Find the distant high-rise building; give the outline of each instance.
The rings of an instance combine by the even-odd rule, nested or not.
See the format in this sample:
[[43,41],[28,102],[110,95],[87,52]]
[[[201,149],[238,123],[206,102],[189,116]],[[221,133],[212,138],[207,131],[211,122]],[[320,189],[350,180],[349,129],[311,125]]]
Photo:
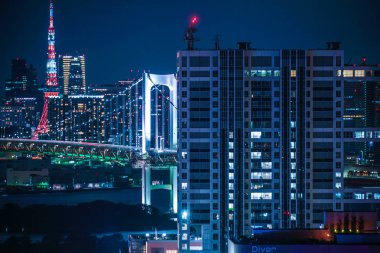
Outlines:
[[35,128],[38,122],[39,113],[42,107],[42,93],[37,82],[37,74],[32,65],[28,65],[25,59],[18,58],[13,60],[12,59],[11,70],[11,78],[5,81],[5,87],[3,103],[0,107],[0,128],[2,128],[0,136],[4,137],[21,138],[30,138],[32,132]]
[[[179,140],[178,147],[179,167],[178,171],[179,185],[179,248],[182,253],[200,249],[204,252],[227,252],[227,239],[252,235],[251,230],[255,228],[275,229],[284,228],[320,228],[323,224],[323,211],[367,211],[380,209],[380,181],[378,176],[380,172],[380,113],[379,104],[380,66],[344,66],[344,51],[339,49],[338,43],[330,43],[326,50],[265,50],[251,49],[248,43],[239,43],[239,49],[213,50],[190,50],[178,52],[178,107]],[[202,247],[196,244],[201,239]]]
[[67,95],[82,95],[87,93],[86,79],[85,56],[80,56],[58,55],[58,81],[60,89],[62,94]]
[[84,142],[105,143],[105,130],[106,126],[105,115],[105,105],[104,96],[100,95],[97,96],[93,95],[73,95],[69,96],[58,96],[49,98],[49,111],[48,118],[50,130],[47,139],[55,140],[70,141]]
[[29,98],[33,97],[36,98],[41,96],[38,85],[37,80],[37,74],[36,70],[32,65],[28,65],[25,59],[18,58],[12,60],[11,69],[11,79],[5,80],[5,100],[9,102],[10,101],[15,98],[23,98],[27,97]]

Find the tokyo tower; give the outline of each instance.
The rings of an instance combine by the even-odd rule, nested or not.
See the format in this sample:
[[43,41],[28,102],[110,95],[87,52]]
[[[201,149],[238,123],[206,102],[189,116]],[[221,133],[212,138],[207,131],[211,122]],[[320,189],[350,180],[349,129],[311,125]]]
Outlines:
[[38,139],[39,134],[45,134],[49,132],[48,117],[48,107],[49,97],[59,96],[58,88],[57,75],[57,68],[55,46],[55,33],[53,12],[54,10],[53,4],[53,0],[50,0],[50,19],[48,31],[48,50],[47,71],[46,86],[44,90],[44,104],[42,114],[38,126],[33,134],[32,139]]

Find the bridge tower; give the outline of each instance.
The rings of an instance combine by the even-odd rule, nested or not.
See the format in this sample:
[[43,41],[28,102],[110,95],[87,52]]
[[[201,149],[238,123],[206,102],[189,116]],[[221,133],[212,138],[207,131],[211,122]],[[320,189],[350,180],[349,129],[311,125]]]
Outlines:
[[39,134],[45,134],[49,132],[48,117],[48,107],[49,97],[58,96],[59,94],[58,90],[57,73],[56,53],[55,48],[55,39],[54,16],[54,11],[53,0],[50,0],[50,15],[48,31],[48,50],[47,71],[46,86],[44,92],[44,104],[42,114],[40,119],[39,124],[33,134],[32,139],[38,139]]
[[[169,96],[167,99],[170,104],[168,121],[165,123],[169,130],[169,143],[170,149],[177,149],[177,83],[176,78],[174,74],[163,75],[159,75],[147,73],[144,73],[143,78],[143,99],[142,124],[142,153],[147,153],[151,149],[158,151],[162,151],[164,149],[160,139],[158,139],[159,127],[157,123],[153,124],[152,120],[152,116],[155,115],[157,116],[157,111],[153,111],[152,98],[152,91],[155,90],[161,93],[160,89],[159,91],[160,86],[169,88]],[[155,138],[155,144],[152,148],[151,142],[153,141],[151,137]],[[157,120],[157,117],[154,118]],[[160,95],[164,96],[163,94]]]

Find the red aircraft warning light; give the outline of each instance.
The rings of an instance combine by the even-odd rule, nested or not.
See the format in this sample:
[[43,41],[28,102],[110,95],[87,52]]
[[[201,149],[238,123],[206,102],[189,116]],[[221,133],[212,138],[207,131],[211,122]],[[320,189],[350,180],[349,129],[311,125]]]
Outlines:
[[199,17],[195,16],[191,19],[191,23],[194,24],[196,24],[198,22],[198,18]]
[[196,31],[196,26],[199,20],[197,16],[193,16],[191,19],[189,26],[185,34],[185,35],[184,39],[186,40],[188,45],[187,48],[189,50],[193,50],[194,48],[194,43],[196,40],[194,34]]

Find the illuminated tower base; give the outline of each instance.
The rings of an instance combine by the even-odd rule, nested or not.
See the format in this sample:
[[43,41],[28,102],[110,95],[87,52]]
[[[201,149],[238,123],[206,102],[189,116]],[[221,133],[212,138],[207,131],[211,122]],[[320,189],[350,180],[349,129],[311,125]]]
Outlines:
[[45,92],[44,99],[44,104],[42,114],[40,119],[39,124],[37,128],[33,134],[32,139],[38,139],[38,136],[41,134],[45,134],[49,132],[48,115],[48,106],[49,98],[54,96],[58,96],[60,94],[57,92]]

